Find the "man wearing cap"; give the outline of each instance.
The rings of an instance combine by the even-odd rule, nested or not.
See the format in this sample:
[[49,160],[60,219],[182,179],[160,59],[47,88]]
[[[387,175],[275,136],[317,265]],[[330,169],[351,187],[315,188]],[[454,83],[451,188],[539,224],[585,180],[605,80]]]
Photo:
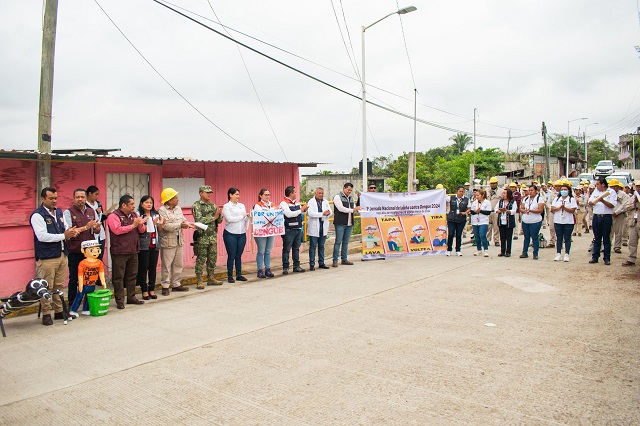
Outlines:
[[638,243],[640,236],[640,180],[635,183],[635,189],[629,196],[625,206],[625,210],[628,214],[627,223],[628,224],[629,236],[628,244],[629,248],[629,255],[627,260],[621,266],[634,266],[636,262]]
[[608,188],[608,184],[605,178],[601,177],[596,182],[596,188],[591,195],[589,199],[589,204],[593,206],[593,222],[592,226],[594,235],[594,240],[592,258],[589,263],[593,264],[597,263],[600,256],[601,245],[603,247],[603,259],[605,265],[610,265],[611,244],[610,235],[612,224],[612,217],[614,209],[617,204],[617,196],[616,192]]
[[[217,233],[218,225],[222,222],[221,209],[215,204],[211,202],[211,195],[212,191],[211,186],[207,185],[199,186],[199,191],[200,199],[193,204],[191,210],[195,222],[203,224],[207,226],[207,230],[199,229],[194,232],[194,247],[196,251],[197,260],[196,258],[195,272],[197,279],[197,289],[205,289],[202,279],[203,269],[206,261],[207,279],[207,285],[211,286],[216,285],[222,285],[221,281],[215,279],[215,269],[217,261]],[[195,237],[197,232],[197,240]]]
[[140,247],[139,233],[146,233],[146,219],[140,217],[135,213],[136,207],[134,200],[130,195],[122,195],[119,200],[119,208],[113,211],[107,218],[106,223],[109,229],[110,239],[110,249],[112,265],[112,281],[117,309],[125,309],[124,291],[126,287],[127,304],[141,305],[145,302],[135,297],[135,290],[138,268],[138,254]]
[[163,204],[158,210],[162,223],[158,222],[158,229],[160,237],[161,255],[162,267],[161,274],[162,296],[169,296],[171,293],[171,284],[174,291],[188,291],[189,289],[181,284],[181,275],[183,268],[183,248],[184,242],[183,229],[195,227],[188,223],[185,218],[179,205],[178,192],[171,188],[165,188],[161,194],[161,200]]
[[490,180],[490,187],[487,192],[488,198],[491,204],[492,212],[489,218],[489,225],[487,233],[487,240],[490,242],[493,236],[494,245],[497,247],[500,246],[500,240],[498,222],[498,214],[494,212],[496,206],[502,198],[502,194],[503,190],[500,188],[498,188],[498,181],[497,177],[492,177]]
[[618,202],[614,209],[613,216],[613,220],[610,239],[613,241],[613,246],[614,252],[620,254],[623,243],[627,245],[629,241],[624,239],[624,230],[627,225],[627,216],[625,208],[625,204],[630,197],[622,190],[623,186],[617,179],[612,179],[609,183],[609,187],[617,193]]

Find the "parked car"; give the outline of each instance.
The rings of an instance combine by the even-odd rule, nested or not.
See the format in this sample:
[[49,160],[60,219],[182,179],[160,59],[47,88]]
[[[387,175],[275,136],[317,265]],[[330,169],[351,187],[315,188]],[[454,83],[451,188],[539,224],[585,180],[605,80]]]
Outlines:
[[626,172],[619,171],[612,173],[610,176],[615,178],[622,182],[622,180],[620,179],[625,179],[629,182],[633,182],[635,180],[630,172]]
[[583,173],[579,175],[578,178],[581,181],[587,181],[590,183],[594,181],[594,177],[593,174],[589,173]]
[[596,165],[595,172],[595,176],[607,176],[615,172],[615,166],[612,160],[602,160]]
[[613,174],[606,177],[607,182],[609,182],[614,179],[618,180],[623,186],[629,185],[633,185],[632,181],[630,180],[629,180],[628,176],[622,175],[617,175]]
[[571,182],[573,188],[574,188],[578,187],[580,183],[580,179],[576,177],[571,177],[567,179],[570,183]]

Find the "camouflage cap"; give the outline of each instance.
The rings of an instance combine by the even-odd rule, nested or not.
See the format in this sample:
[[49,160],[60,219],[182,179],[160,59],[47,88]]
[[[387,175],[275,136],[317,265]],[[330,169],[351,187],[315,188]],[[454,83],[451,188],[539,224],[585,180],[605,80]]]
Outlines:
[[199,187],[199,192],[203,192],[212,193],[213,191],[210,185],[204,185]]

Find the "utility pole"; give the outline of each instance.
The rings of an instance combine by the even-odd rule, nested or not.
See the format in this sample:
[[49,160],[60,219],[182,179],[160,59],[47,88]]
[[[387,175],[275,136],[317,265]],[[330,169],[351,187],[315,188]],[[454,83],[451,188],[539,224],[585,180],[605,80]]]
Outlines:
[[507,157],[509,153],[509,148],[511,136],[510,135],[511,131],[509,128],[508,136],[507,147],[506,152]]
[[547,131],[545,122],[542,122],[542,133],[544,145],[545,165],[545,181],[549,181],[550,179],[550,170],[549,157],[549,153],[547,145]]
[[[55,43],[57,22],[58,0],[46,0],[44,13],[42,47],[41,66],[40,96],[38,122],[38,177],[38,195],[44,187],[50,186],[51,164],[50,166],[51,152],[51,132],[53,89]],[[36,204],[38,204],[39,197],[36,195]]]
[[470,184],[475,185],[474,181],[475,179],[476,154],[476,108],[474,108],[474,118],[473,116],[474,123],[473,144],[473,164],[470,171]]

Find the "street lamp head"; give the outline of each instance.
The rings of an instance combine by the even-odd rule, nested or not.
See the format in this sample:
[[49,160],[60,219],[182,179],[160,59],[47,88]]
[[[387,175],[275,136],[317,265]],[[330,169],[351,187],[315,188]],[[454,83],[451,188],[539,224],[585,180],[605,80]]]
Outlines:
[[398,10],[397,13],[400,14],[404,14],[412,12],[417,10],[418,9],[414,6],[409,6]]

